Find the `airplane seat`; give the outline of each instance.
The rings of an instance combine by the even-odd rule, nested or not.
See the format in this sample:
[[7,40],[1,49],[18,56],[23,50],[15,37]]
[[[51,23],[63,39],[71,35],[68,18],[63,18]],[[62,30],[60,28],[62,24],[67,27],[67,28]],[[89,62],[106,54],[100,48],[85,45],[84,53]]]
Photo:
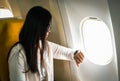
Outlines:
[[10,49],[10,48],[14,43],[18,41],[18,36],[23,23],[23,20],[21,19],[16,19],[13,18],[9,19],[1,19],[0,22],[0,81],[9,81],[9,77],[8,62],[7,61],[8,53]]

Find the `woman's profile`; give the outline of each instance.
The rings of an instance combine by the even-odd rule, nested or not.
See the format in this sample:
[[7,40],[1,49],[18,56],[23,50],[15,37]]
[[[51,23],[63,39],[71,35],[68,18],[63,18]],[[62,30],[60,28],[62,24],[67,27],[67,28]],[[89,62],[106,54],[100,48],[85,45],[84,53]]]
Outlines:
[[[39,6],[34,6],[36,7],[32,7],[28,12],[24,23],[20,33],[19,34],[19,41],[11,47],[11,48],[9,52],[8,62],[9,66],[9,73],[10,81],[54,81],[53,66],[53,59],[60,59],[72,61],[75,61],[77,65],[81,63],[83,60],[84,56],[82,52],[81,51],[77,51],[54,43],[47,40],[47,36],[48,37],[50,32],[51,32],[50,28],[52,17],[50,12],[44,8],[43,8]],[[63,57],[67,58],[65,59],[61,58]]]

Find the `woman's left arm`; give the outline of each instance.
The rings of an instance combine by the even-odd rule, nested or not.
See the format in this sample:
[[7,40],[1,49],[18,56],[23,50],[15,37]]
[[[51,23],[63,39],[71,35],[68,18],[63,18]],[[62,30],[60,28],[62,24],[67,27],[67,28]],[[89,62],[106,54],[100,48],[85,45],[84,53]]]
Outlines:
[[51,48],[53,53],[53,57],[56,59],[69,60],[73,60],[74,59],[76,61],[77,65],[83,61],[84,56],[82,52],[81,51],[77,51],[70,48],[65,47],[51,42],[49,42],[49,44]]

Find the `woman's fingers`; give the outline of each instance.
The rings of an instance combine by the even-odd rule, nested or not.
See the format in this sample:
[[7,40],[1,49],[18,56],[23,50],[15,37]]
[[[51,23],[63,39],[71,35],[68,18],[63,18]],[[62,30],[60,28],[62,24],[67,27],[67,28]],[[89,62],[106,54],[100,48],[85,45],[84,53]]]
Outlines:
[[82,62],[84,58],[84,54],[81,52],[79,52],[75,54],[74,57],[75,60],[77,65],[79,65],[81,62],[82,64]]
[[76,55],[78,55],[78,58],[82,60],[83,62],[84,56],[82,52],[80,52]]

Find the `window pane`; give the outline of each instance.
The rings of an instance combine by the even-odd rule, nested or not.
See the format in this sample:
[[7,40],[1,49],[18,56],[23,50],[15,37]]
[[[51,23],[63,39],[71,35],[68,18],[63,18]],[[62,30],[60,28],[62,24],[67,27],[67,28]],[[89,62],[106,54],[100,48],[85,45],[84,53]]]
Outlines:
[[84,48],[87,54],[89,60],[96,64],[103,65],[108,64],[112,58],[113,54],[113,51],[111,37],[110,32],[107,26],[103,21],[96,19],[88,19],[84,22],[83,23],[83,29],[82,27],[83,34],[82,32],[83,36]]
[[0,9],[0,18],[2,18],[13,17],[13,16],[12,12],[8,9]]

